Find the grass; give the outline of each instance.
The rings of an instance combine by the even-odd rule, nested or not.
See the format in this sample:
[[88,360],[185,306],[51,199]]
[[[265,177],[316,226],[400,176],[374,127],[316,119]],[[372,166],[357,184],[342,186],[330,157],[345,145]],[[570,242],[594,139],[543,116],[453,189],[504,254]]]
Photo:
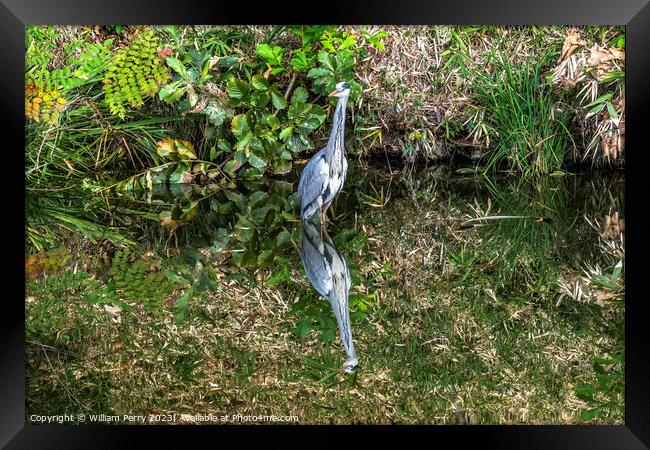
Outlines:
[[[590,50],[596,47],[606,55],[610,48],[624,48],[624,31],[619,27],[508,26],[504,27],[482,26],[387,27],[390,36],[386,44],[386,51],[362,63],[356,73],[369,83],[357,114],[361,129],[354,137],[363,141],[354,146],[364,155],[387,151],[403,155],[404,160],[416,157],[425,159],[487,157],[490,151],[499,161],[512,156],[516,167],[532,149],[531,161],[522,168],[549,170],[545,166],[557,166],[558,159],[575,166],[591,161],[595,166],[621,165],[624,142],[624,110],[623,106],[624,54],[605,63],[590,60]],[[590,104],[602,95],[611,95],[616,99],[610,103],[615,115],[608,114],[603,107],[594,113]],[[540,160],[533,158],[541,153],[533,146],[549,136],[554,135],[550,140],[560,144],[566,133],[574,140],[553,149],[547,140]],[[423,136],[433,129],[435,139],[425,139],[417,145],[408,137],[418,133]],[[563,53],[565,42],[575,34],[576,42],[570,53]],[[537,92],[543,102],[540,108],[530,108],[536,104],[530,90]],[[384,137],[381,141],[368,138],[370,133]],[[566,123],[571,116],[574,112],[576,120]],[[559,109],[555,96],[563,101]],[[514,101],[510,110],[504,107]],[[522,97],[514,95],[513,87]],[[530,71],[521,70],[527,65]]]
[[[604,358],[620,341],[620,326],[612,317],[622,318],[622,305],[616,301],[596,302],[604,292],[621,300],[623,276],[581,279],[582,299],[566,294],[558,282],[579,275],[583,263],[555,255],[549,262],[553,269],[541,273],[538,254],[526,245],[520,246],[519,258],[499,258],[488,238],[495,235],[495,224],[461,230],[460,225],[495,197],[485,186],[475,196],[443,181],[423,183],[415,194],[417,206],[370,172],[357,174],[368,183],[343,194],[333,207],[339,215],[328,224],[336,245],[345,254],[353,274],[351,301],[358,313],[352,315],[354,340],[362,367],[350,378],[339,372],[344,357],[338,339],[322,339],[331,327],[329,304],[317,298],[299,266],[297,253],[283,266],[288,272],[280,277],[276,267],[233,270],[228,264],[213,262],[216,284],[189,299],[187,320],[177,323],[172,303],[162,303],[156,315],[134,300],[123,299],[132,309],[84,301],[89,290],[106,290],[101,275],[88,285],[89,275],[62,272],[29,284],[26,305],[28,330],[27,357],[28,412],[40,413],[67,411],[115,414],[269,414],[298,416],[299,423],[544,423],[622,423],[622,393],[606,384],[598,413],[589,418],[581,414],[593,408],[582,386],[599,384],[593,366],[594,357]],[[605,269],[618,257],[598,244],[600,232],[583,220],[554,238],[557,243],[566,242],[574,232],[582,246],[591,246]],[[369,196],[383,188],[393,199],[380,208],[361,208],[354,198],[358,190]],[[599,215],[619,206],[605,201],[589,220],[601,222]],[[315,319],[314,326],[299,332],[300,318]],[[518,193],[498,182],[497,188],[509,199]],[[173,270],[179,265],[163,258],[162,265]],[[508,232],[502,231],[500,245],[507,246]],[[589,205],[591,193],[577,199]],[[622,374],[614,370],[612,380],[622,380]],[[596,183],[592,189],[601,192],[603,187]]]
[[[507,166],[511,171],[525,174],[548,174],[562,169],[566,155],[573,144],[571,134],[569,130],[571,115],[568,105],[562,105],[551,85],[545,82],[543,71],[557,51],[551,50],[542,58],[533,62],[527,60],[522,64],[514,64],[502,54],[489,61],[488,70],[473,69],[473,74],[466,72],[468,77],[474,76],[473,87],[476,93],[477,108],[485,110],[483,119],[488,127],[488,134],[492,134],[497,143],[494,149],[488,154],[485,171],[494,170]],[[474,127],[469,134],[476,132]]]

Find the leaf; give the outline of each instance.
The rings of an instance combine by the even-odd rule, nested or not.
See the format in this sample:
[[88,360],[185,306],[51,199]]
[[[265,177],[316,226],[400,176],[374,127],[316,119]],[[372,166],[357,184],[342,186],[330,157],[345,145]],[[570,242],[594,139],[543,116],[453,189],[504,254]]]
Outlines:
[[622,49],[626,48],[625,47],[625,36],[623,35],[624,36],[619,36],[616,41],[616,47]]
[[606,106],[611,119],[615,121],[618,120],[618,116],[616,112],[612,103],[607,101]]
[[619,261],[615,266],[615,267],[612,273],[611,279],[614,281],[616,281],[620,276],[622,272],[623,264],[622,266],[622,261]]
[[251,153],[249,159],[249,163],[254,167],[258,168],[262,168],[266,166],[267,164],[264,160],[253,153]]
[[171,103],[181,98],[184,94],[187,86],[181,86],[181,80],[173,82],[163,87],[159,92],[159,98],[166,103]]
[[219,105],[214,102],[210,102],[203,111],[203,112],[211,123],[216,126],[222,125],[228,118],[232,117],[233,113],[232,109],[225,108]]
[[236,66],[239,62],[239,58],[235,55],[228,55],[230,56],[220,57],[216,65],[219,67],[228,69],[233,67]]
[[177,326],[179,324],[187,318],[188,314],[188,304],[194,293],[194,289],[190,288],[187,292],[183,294],[178,298],[174,304],[174,307],[177,312],[174,317],[174,321]]
[[346,49],[356,44],[357,42],[356,37],[352,35],[350,35],[339,45],[338,50],[341,51]]
[[321,67],[316,67],[318,68],[314,68],[310,69],[307,75],[308,78],[316,78],[334,76],[333,72],[328,69]]
[[219,139],[217,145],[218,149],[222,152],[228,152],[232,150],[231,142],[225,139]]
[[276,116],[272,115],[268,115],[266,118],[266,120],[269,125],[273,130],[277,129],[280,125],[280,121]]
[[331,55],[326,52],[321,50],[318,54],[318,61],[326,68],[333,72],[335,71],[334,63],[334,59],[331,56]]
[[317,105],[313,105],[309,112],[308,116],[306,121],[301,124],[301,126],[309,129],[310,130],[314,130],[318,128],[324,122],[326,118],[326,114],[325,110],[321,107]]
[[286,141],[286,145],[289,150],[294,153],[298,153],[306,149],[306,146],[302,141],[299,136],[300,135],[291,135]]
[[157,143],[157,147],[156,147],[158,155],[164,158],[170,158],[175,152],[175,147],[173,139],[163,139]]
[[177,152],[181,160],[192,159],[198,159],[194,152],[193,144],[187,141],[183,140],[175,140]]
[[244,156],[244,161],[246,161],[249,156],[250,152],[250,143],[252,138],[252,134],[248,133],[238,140],[235,146],[236,149],[240,151]]
[[187,89],[188,100],[191,108],[195,107],[198,101],[198,96],[194,90],[190,85]]
[[308,97],[308,93],[307,92],[304,88],[300,87],[293,92],[291,103],[293,104],[296,103],[303,103],[307,102]]
[[248,95],[250,89],[248,83],[243,80],[233,78],[229,81],[227,85],[226,90],[229,96],[229,97],[237,99],[245,99]]
[[597,105],[589,111],[585,117],[586,118],[588,118],[599,113],[605,108],[605,104],[600,104],[598,105]]
[[182,140],[172,139],[163,139],[157,143],[157,147],[156,147],[158,155],[164,158],[179,161],[191,159],[198,159],[194,152],[194,147],[190,142]]
[[251,133],[251,127],[248,121],[248,117],[244,114],[239,114],[241,115],[234,116],[232,120],[231,126],[231,130],[234,135],[239,139],[243,138]]
[[285,265],[281,270],[272,274],[266,281],[266,285],[276,285],[290,280],[290,275],[288,270]]
[[181,163],[175,171],[170,175],[169,180],[169,184],[188,184],[192,182],[193,176],[188,166]]
[[253,87],[257,90],[264,90],[264,91],[268,90],[270,86],[268,80],[263,77],[263,75],[254,75],[252,79],[252,83]]
[[275,108],[280,110],[284,109],[287,105],[286,99],[279,93],[274,89],[272,90],[271,91],[271,98],[273,105]]
[[580,414],[580,419],[583,420],[591,420],[596,417],[600,414],[602,408],[601,407],[597,407],[589,410],[582,410]]
[[298,321],[296,328],[296,333],[299,337],[303,337],[307,335],[311,329],[312,327],[309,319],[302,319]]
[[181,216],[180,215],[180,220],[184,222],[189,222],[193,220],[196,216],[198,212],[198,206],[199,202],[198,201],[194,201],[188,206],[183,208],[183,212]]
[[291,59],[291,65],[294,70],[301,72],[303,72],[308,69],[311,64],[310,63],[303,49],[300,49],[295,52],[295,57]]
[[256,50],[256,54],[262,58],[263,59],[270,62],[274,61],[274,55],[273,50],[271,46],[267,44],[258,44]]
[[266,218],[269,212],[270,211],[276,209],[275,205],[268,203],[260,207],[253,209],[253,210],[250,216],[256,223],[263,225]]
[[227,162],[224,167],[224,171],[228,173],[232,173],[239,169],[241,167],[242,163],[234,159]]
[[598,391],[596,388],[590,385],[582,385],[575,388],[575,393],[578,398],[584,401],[593,401],[593,395],[597,393]]
[[170,270],[165,270],[164,273],[168,280],[172,282],[173,283],[188,286],[190,285],[190,281],[187,279],[183,277],[178,275]]
[[185,67],[182,62],[178,59],[170,56],[166,60],[167,65],[184,78],[184,79],[189,80],[190,78],[188,73]]
[[271,250],[264,250],[258,255],[257,262],[259,265],[263,265],[267,264],[272,261],[273,255],[273,251]]
[[612,97],[612,93],[608,91],[608,93],[602,95],[592,102],[584,106],[587,108],[603,103],[608,100]]
[[269,197],[269,193],[262,191],[258,191],[249,196],[249,205],[251,206],[255,206],[261,202]]
[[311,105],[300,102],[292,102],[287,112],[287,116],[290,120],[294,120],[302,115],[304,118],[304,114]]
[[[334,329],[330,328],[324,331],[323,331],[319,337],[319,340],[323,342],[332,342],[334,339],[336,335],[336,330]],[[324,377],[320,381],[324,381],[337,373],[336,371],[335,371]]]
[[350,72],[354,66],[354,57],[353,53],[349,50],[344,50],[338,52],[335,57],[336,65],[337,63],[338,73],[345,78],[353,78],[353,74]]
[[[277,175],[289,173],[291,171],[292,165],[289,158],[285,158],[283,159],[276,159],[272,164],[272,173]],[[286,152],[290,157],[290,153],[285,151]],[[284,213],[283,216],[284,218]]]
[[284,128],[280,133],[279,137],[281,140],[285,140],[292,135],[293,127],[289,126],[291,127]]
[[281,247],[283,247],[291,243],[291,234],[290,232],[286,230],[282,230],[278,235],[276,239],[276,246]]
[[266,106],[269,102],[270,98],[269,93],[264,91],[255,91],[250,97],[251,105],[257,108],[262,108]]
[[241,242],[246,242],[250,241],[253,237],[255,233],[255,225],[251,221],[244,217],[240,216],[239,220],[235,226],[234,230],[234,234],[235,238]]
[[565,59],[573,53],[580,45],[584,45],[585,41],[580,38],[580,34],[578,30],[572,30],[565,39],[561,53],[560,60],[561,61]]

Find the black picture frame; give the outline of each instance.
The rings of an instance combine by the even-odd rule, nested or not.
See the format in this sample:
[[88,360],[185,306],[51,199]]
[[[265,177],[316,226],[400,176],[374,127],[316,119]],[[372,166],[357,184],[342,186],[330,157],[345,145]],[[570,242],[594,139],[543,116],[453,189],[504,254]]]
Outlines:
[[[416,24],[577,25],[626,25],[626,140],[631,152],[626,152],[626,252],[629,263],[626,267],[626,298],[625,425],[613,426],[471,426],[393,427],[339,427],[333,431],[342,435],[333,439],[347,439],[352,431],[382,439],[386,433],[407,431],[413,443],[419,438],[437,446],[445,442],[463,443],[470,439],[490,448],[599,449],[636,449],[650,446],[650,335],[644,314],[643,275],[644,237],[642,207],[647,204],[641,171],[647,166],[642,141],[650,91],[650,5],[647,0],[578,0],[548,0],[524,3],[516,0],[471,0],[438,2],[418,0],[359,2],[322,2],[291,6],[283,2],[270,2],[266,5],[248,6],[238,2],[208,2],[204,0],[113,1],[83,0],[50,1],[0,0],[1,102],[0,115],[5,133],[5,156],[4,185],[8,188],[7,199],[17,200],[16,210],[6,205],[6,218],[15,218],[5,235],[5,247],[11,256],[5,272],[8,284],[18,286],[5,295],[0,356],[2,363],[0,390],[0,445],[11,448],[101,448],[146,445],[153,438],[188,443],[187,427],[26,425],[24,365],[24,311],[19,280],[24,279],[24,217],[16,212],[25,203],[11,191],[25,182],[23,175],[24,163],[20,150],[24,145],[24,26],[35,24],[265,24],[269,23]],[[220,443],[232,432],[240,438],[251,430],[276,435],[288,443],[304,432],[305,445],[314,440],[321,427],[300,427],[285,431],[285,426],[259,427],[209,427],[191,427],[204,439],[216,432]],[[7,135],[15,138],[15,145],[7,145]]]

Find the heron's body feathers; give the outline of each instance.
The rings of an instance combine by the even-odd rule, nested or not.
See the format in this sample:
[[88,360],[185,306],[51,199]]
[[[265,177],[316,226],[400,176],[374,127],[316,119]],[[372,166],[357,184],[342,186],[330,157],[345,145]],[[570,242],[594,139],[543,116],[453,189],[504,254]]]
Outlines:
[[299,182],[298,189],[301,200],[301,216],[305,221],[309,218],[324,205],[323,198],[323,192],[329,188],[329,166],[324,155],[324,149],[322,149],[308,162],[303,171]]
[[349,312],[349,291],[351,283],[350,273],[346,261],[334,246],[326,231],[321,231],[319,224],[315,224],[310,221],[303,221],[303,238],[301,250],[301,260],[308,278],[318,293],[330,303],[338,323],[340,336],[347,355],[346,368],[351,369],[357,365],[357,359],[353,344]]
[[298,187],[301,200],[301,217],[306,220],[313,216],[315,212],[320,210],[331,202],[340,191],[345,181],[347,170],[347,163],[344,148],[345,111],[347,97],[340,98],[335,111],[332,131],[327,145],[316,153],[309,161],[302,172]]

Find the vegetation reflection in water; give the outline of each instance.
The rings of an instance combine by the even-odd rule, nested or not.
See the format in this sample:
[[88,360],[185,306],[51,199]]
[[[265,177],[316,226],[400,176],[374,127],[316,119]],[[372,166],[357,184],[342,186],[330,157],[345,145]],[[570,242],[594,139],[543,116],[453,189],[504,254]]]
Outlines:
[[[97,412],[157,410],[178,412],[179,405],[169,399],[169,392],[192,397],[192,404],[232,409],[236,397],[238,411],[263,407],[279,413],[293,407],[307,421],[526,423],[587,421],[622,422],[623,397],[623,313],[624,309],[623,182],[615,177],[580,177],[544,178],[535,182],[454,175],[444,167],[428,169],[408,178],[351,166],[350,182],[332,206],[332,239],[349,264],[352,282],[349,301],[350,318],[363,368],[352,379],[340,376],[341,353],[336,341],[337,323],[329,306],[312,290],[299,263],[300,230],[295,183],[269,179],[220,186],[158,185],[152,191],[124,192],[110,199],[114,213],[131,217],[131,228],[141,245],[132,253],[173,248],[182,264],[163,257],[158,264],[167,281],[160,286],[166,295],[150,297],[140,312],[136,294],[128,295],[128,277],[149,276],[150,270],[119,269],[125,253],[114,256],[108,278],[95,275],[77,286],[76,281],[62,282],[57,295],[81,297],[62,310],[49,299],[53,291],[36,281],[27,287],[35,302],[27,307],[28,340],[77,354],[44,382],[39,377],[43,346],[28,349],[28,383],[61,392],[59,403],[81,408],[64,393],[71,389]],[[167,394],[160,394],[142,377],[138,383],[143,395],[136,395],[120,380],[130,375],[118,367],[109,379],[96,368],[127,356],[152,375],[179,374],[186,384],[165,387]],[[119,310],[121,325],[116,328],[84,304],[107,304]],[[104,337],[104,344],[83,338],[91,325]],[[117,352],[100,354],[90,348],[119,343]],[[272,406],[291,393],[296,406]],[[72,385],[66,372],[80,372],[82,384]],[[41,408],[46,402],[36,394],[27,408]],[[192,328],[196,342],[176,338]],[[138,337],[158,358],[145,357]],[[199,387],[208,382],[220,387],[207,393]],[[173,315],[173,330],[158,319]],[[80,317],[84,320],[60,321],[58,316]],[[128,407],[115,398],[132,398]],[[101,294],[104,289],[116,293],[113,297]],[[52,328],[59,331],[55,340],[50,337]],[[146,285],[154,287],[158,274]]]

